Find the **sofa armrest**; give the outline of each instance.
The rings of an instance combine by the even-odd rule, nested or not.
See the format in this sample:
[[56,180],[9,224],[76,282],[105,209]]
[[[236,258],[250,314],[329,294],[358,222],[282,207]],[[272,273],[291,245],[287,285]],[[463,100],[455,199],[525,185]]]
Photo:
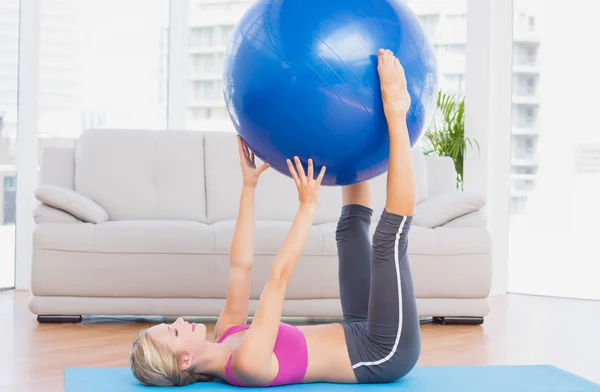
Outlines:
[[414,225],[421,226],[427,228],[433,228],[445,225],[450,222],[471,213],[481,210],[485,205],[485,200],[483,196],[474,192],[456,192],[456,191],[428,198],[416,205],[413,222]]
[[42,203],[41,202],[34,211],[33,215],[35,223],[82,223],[82,221],[74,216],[64,211],[50,206]]
[[443,225],[443,227],[463,227],[461,228],[470,227],[483,227],[487,225],[487,215],[484,207],[482,209],[469,213],[454,219],[450,221]]
[[457,175],[453,160],[449,157],[441,156],[425,156],[425,160],[427,165],[429,196],[432,197],[457,191],[456,184]]
[[96,224],[108,221],[109,217],[107,211],[98,204],[89,198],[73,190],[58,186],[52,185],[41,185],[35,192],[35,196],[37,200],[46,205],[63,211],[72,215],[82,221]]

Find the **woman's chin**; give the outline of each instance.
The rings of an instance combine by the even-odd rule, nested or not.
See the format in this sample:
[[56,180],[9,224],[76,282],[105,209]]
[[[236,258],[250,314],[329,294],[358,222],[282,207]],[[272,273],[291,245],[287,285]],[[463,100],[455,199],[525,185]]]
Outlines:
[[205,337],[206,335],[206,327],[204,324],[200,323],[194,325],[194,334]]

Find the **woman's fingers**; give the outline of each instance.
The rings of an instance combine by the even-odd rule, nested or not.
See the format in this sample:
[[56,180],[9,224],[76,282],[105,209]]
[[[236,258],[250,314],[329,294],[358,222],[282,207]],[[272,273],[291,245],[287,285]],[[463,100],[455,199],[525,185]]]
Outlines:
[[245,156],[244,145],[242,140],[240,136],[238,134],[237,140],[238,144],[238,148],[240,156],[241,157]]
[[296,164],[296,168],[298,173],[298,175],[302,181],[306,181],[306,175],[303,167],[300,160],[296,155],[294,158]]
[[313,180],[314,178],[314,173],[313,160],[309,158],[308,161],[308,178],[309,180]]
[[287,159],[286,161],[291,175],[295,182],[297,186],[300,186],[301,182],[292,163],[290,159]]
[[245,158],[249,159],[250,157],[249,151],[247,146],[246,144],[241,137],[241,136],[238,135],[238,147],[240,155],[240,158]]
[[321,182],[324,176],[326,169],[324,165],[320,171],[317,179],[314,178],[315,174],[314,161],[309,157],[307,167],[307,172],[305,172],[304,168],[298,156],[294,156],[295,169],[290,159],[287,159],[288,167],[290,168],[290,172],[296,174],[298,180],[302,181],[307,180],[317,180]]
[[261,176],[259,175],[261,174],[270,167],[270,164],[268,163],[263,163],[257,170],[257,176]]
[[326,171],[326,167],[324,166],[323,165],[320,171],[320,172],[316,181],[317,185],[321,186],[320,185],[324,177]]

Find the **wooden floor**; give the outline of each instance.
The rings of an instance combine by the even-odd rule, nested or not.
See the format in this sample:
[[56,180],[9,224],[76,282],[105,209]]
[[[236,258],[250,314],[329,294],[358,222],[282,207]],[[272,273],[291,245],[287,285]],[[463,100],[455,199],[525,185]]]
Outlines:
[[[483,326],[450,326],[422,324],[423,350],[419,365],[493,365],[551,364],[596,382],[600,383],[600,302],[526,296],[509,295],[491,299],[492,313],[487,317]],[[79,324],[38,324],[34,315],[29,312],[27,305],[28,293],[0,292],[0,392],[30,392],[64,391],[63,371],[65,367],[76,366],[127,366],[127,359],[132,340],[140,329],[162,320],[125,320],[113,318],[94,318]]]

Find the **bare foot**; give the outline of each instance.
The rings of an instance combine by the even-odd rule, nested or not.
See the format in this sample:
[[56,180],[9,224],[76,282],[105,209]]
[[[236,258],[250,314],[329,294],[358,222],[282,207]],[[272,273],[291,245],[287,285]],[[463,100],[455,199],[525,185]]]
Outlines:
[[411,99],[407,89],[407,85],[404,70],[398,59],[393,54],[390,50],[379,49],[378,54],[378,73],[379,73],[384,110],[386,117],[399,115],[406,116],[411,104]]

